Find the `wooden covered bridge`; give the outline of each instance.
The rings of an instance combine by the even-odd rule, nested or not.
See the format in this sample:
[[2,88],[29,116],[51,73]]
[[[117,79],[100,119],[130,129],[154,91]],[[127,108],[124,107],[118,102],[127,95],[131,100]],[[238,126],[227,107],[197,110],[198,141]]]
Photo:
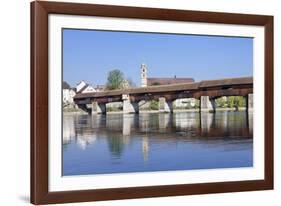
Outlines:
[[242,96],[246,98],[247,103],[246,105],[247,109],[252,109],[253,105],[253,77],[243,77],[241,78],[237,78],[213,80],[207,80],[198,82],[174,84],[157,86],[152,86],[119,90],[110,90],[101,92],[85,93],[75,94],[74,100],[78,107],[89,113],[95,114],[100,113],[106,113],[106,104],[113,102],[123,102],[123,113],[137,113],[139,110],[139,102],[144,100],[145,101],[155,100],[159,101],[159,112],[172,112],[173,108],[172,104],[174,100],[184,98],[194,98],[200,100],[200,111],[206,111],[215,110],[215,99],[224,96]]

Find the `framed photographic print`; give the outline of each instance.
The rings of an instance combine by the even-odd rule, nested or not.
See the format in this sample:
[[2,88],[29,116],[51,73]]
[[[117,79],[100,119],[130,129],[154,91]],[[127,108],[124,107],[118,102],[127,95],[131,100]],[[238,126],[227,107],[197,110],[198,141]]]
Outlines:
[[31,3],[31,202],[35,204],[44,204],[182,195],[244,191],[273,189],[273,16],[207,12],[85,4],[36,1]]

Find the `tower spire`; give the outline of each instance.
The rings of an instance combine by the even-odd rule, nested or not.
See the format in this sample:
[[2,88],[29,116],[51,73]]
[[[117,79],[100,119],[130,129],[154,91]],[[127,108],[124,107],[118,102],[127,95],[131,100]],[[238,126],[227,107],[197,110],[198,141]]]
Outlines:
[[141,87],[147,87],[147,67],[143,62],[141,65]]

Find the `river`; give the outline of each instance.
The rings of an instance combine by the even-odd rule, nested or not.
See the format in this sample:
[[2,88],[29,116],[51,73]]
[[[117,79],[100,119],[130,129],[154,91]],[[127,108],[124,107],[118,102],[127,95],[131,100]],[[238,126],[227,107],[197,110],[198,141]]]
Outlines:
[[132,172],[164,171],[179,170],[204,169],[246,167],[253,167],[253,118],[252,113],[248,113],[244,111],[219,111],[215,113],[182,112],[170,114],[164,113],[122,114],[95,115],[69,114],[63,114],[63,168],[62,175],[77,175],[100,174]]

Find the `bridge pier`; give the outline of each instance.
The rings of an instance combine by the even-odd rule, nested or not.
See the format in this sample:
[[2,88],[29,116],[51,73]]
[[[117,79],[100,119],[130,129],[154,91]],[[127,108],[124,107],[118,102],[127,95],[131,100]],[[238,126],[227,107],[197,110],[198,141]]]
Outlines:
[[139,111],[139,109],[138,102],[131,102],[130,100],[130,96],[126,94],[124,94],[122,95],[123,105],[123,113],[138,113]]
[[213,98],[209,98],[209,96],[201,96],[200,101],[200,111],[203,112],[215,112],[215,99]]
[[253,109],[253,100],[254,102],[253,98],[253,94],[248,94],[246,97],[246,107],[247,111],[250,111],[250,113]]
[[85,112],[89,114],[91,114],[91,109],[88,108],[86,104],[77,104],[77,107]]
[[170,113],[168,112],[173,112],[173,106],[172,101],[166,101],[166,98],[164,97],[160,97],[159,100],[159,112],[165,112]]
[[92,104],[92,115],[106,113],[106,107],[105,103],[98,103],[97,101],[93,101]]

